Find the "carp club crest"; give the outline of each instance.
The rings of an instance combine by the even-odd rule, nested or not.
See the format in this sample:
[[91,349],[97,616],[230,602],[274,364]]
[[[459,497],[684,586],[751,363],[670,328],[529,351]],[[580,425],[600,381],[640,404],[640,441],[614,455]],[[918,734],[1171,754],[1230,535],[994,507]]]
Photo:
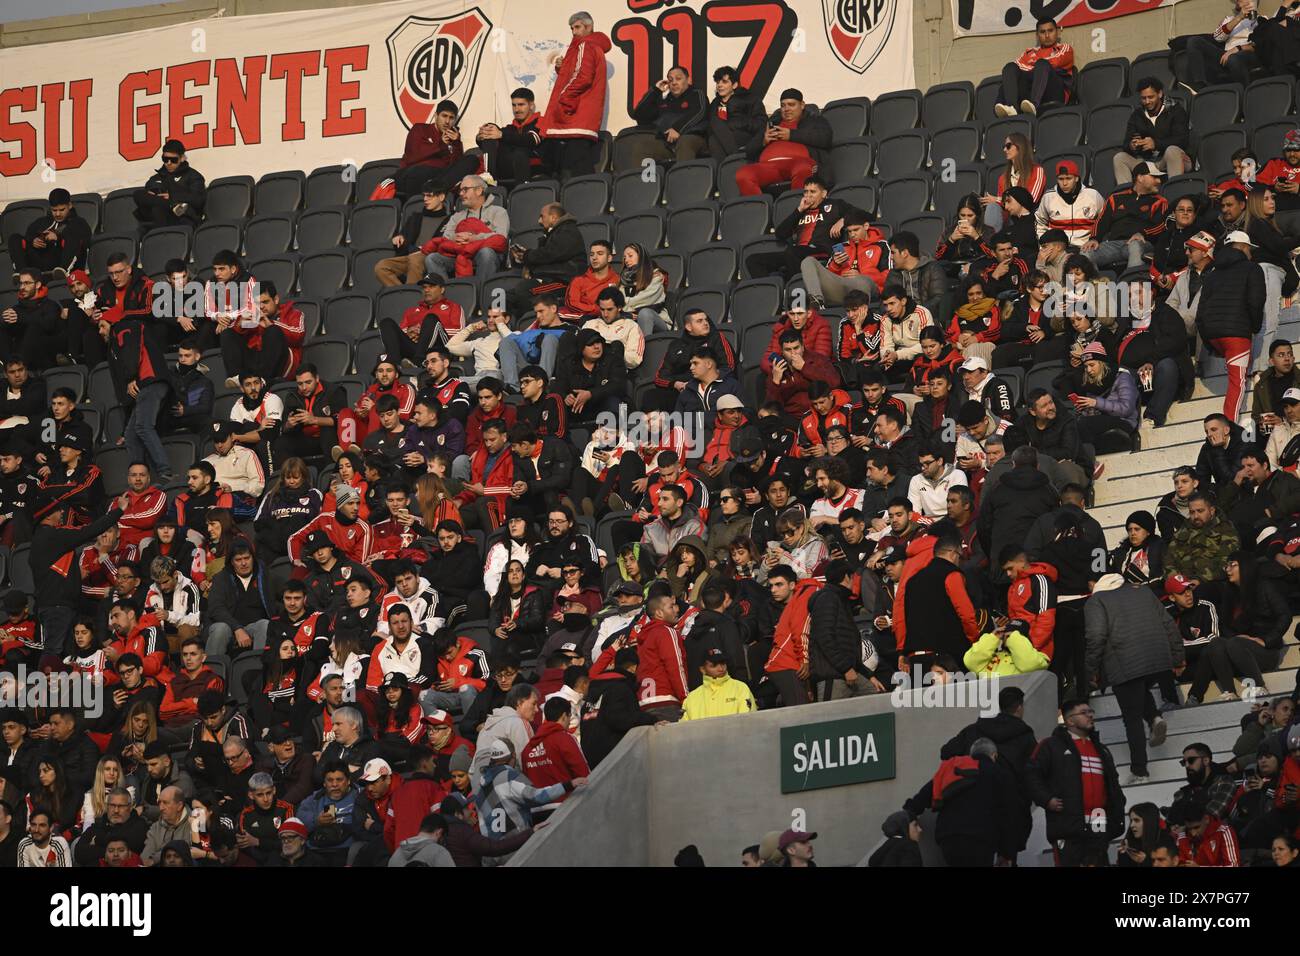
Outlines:
[[843,64],[859,74],[865,73],[883,51],[893,30],[897,9],[896,0],[822,0],[826,32],[832,51]]
[[450,98],[463,113],[472,94],[481,58],[492,24],[476,6],[466,11],[452,16],[437,18],[414,16],[407,17],[387,38],[393,100],[399,116],[408,128],[414,124],[432,122],[437,102]]

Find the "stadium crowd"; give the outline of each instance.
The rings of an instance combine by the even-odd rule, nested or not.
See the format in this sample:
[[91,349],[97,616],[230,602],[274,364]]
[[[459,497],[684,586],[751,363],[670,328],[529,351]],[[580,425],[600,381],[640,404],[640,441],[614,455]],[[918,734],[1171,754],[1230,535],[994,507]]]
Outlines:
[[[374,273],[385,286],[419,285],[419,304],[377,319],[384,347],[356,395],[305,359],[310,333],[289,289],[250,274],[236,249],[149,275],[120,253],[96,276],[85,272],[90,231],[57,187],[45,215],[8,240],[18,296],[0,315],[6,391],[0,402],[0,541],[25,555],[35,589],[5,594],[0,686],[13,690],[20,668],[83,675],[102,691],[102,708],[10,706],[0,716],[7,753],[0,810],[0,866],[494,866],[507,860],[634,728],[887,692],[897,673],[1012,675],[1050,669],[1061,688],[1061,726],[1037,742],[1016,696],[944,747],[939,773],[886,824],[875,865],[917,865],[920,812],[939,805],[937,838],[949,865],[1007,863],[1026,845],[1031,806],[1042,807],[1060,864],[1217,865],[1296,864],[1300,740],[1293,695],[1255,706],[1230,756],[1193,743],[1182,755],[1189,782],[1171,808],[1125,804],[1124,789],[1147,781],[1147,746],[1164,742],[1166,710],[1236,696],[1238,680],[1268,695],[1300,597],[1300,374],[1278,318],[1300,280],[1300,128],[1262,157],[1242,149],[1209,191],[1165,199],[1161,183],[1196,163],[1185,109],[1158,78],[1141,77],[1112,192],[1103,197],[1070,159],[1044,171],[1027,136],[1008,134],[996,193],[961,197],[935,249],[831,193],[832,126],[792,88],[771,114],[729,66],[715,70],[713,98],[678,65],[639,102],[612,155],[615,169],[745,154],[735,177],[742,195],[799,192],[773,234],[782,247],[749,255],[746,273],[784,283],[779,316],[676,314],[676,286],[649,247],[585,241],[573,214],[551,201],[534,222],[512,222],[500,196],[540,176],[566,181],[597,170],[609,39],[579,12],[544,112],[526,88],[511,95],[512,123],[483,125],[467,150],[452,101],[410,131],[396,176],[376,194],[417,199]],[[1113,550],[1090,512],[1101,452],[1140,447],[1196,387],[1200,358],[1212,351],[1228,363],[1227,399],[1155,511],[1134,511]],[[1073,98],[1074,54],[1053,20],[1041,21],[1034,46],[1004,71],[998,115],[1041,114]],[[141,231],[202,221],[206,182],[174,139],[136,201]],[[1096,732],[1088,696],[1109,687],[1119,702],[1131,756],[1125,779]],[[809,865],[815,835],[788,830],[744,851],[746,865]],[[504,292],[476,319],[444,294],[452,278],[507,276]],[[114,396],[45,385],[61,367],[108,362]],[[1252,0],[1241,0],[1213,41],[1238,50]],[[86,420],[90,399],[120,409],[120,439]],[[202,453],[180,474],[163,440],[189,434]],[[769,341],[740,355],[736,331],[775,318]],[[1058,370],[1026,391],[1024,371],[1048,361]],[[120,445],[125,481],[99,466]],[[1224,59],[1233,76],[1255,51]],[[207,367],[216,348],[228,378]]]

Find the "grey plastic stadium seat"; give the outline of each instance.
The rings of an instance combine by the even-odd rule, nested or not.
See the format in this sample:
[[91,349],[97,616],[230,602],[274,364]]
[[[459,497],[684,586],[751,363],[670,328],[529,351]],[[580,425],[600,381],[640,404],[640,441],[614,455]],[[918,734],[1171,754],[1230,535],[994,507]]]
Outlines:
[[355,360],[357,368],[367,375],[373,368],[379,355],[384,353],[384,346],[379,332],[375,330],[364,334],[356,343],[356,353]]
[[822,116],[831,125],[834,143],[864,136],[870,126],[872,104],[868,96],[835,99],[827,103],[822,109]]
[[1239,84],[1230,83],[1204,87],[1192,100],[1189,116],[1192,129],[1197,132],[1221,129],[1235,124],[1240,114],[1244,90]]
[[680,328],[686,312],[695,309],[703,309],[716,325],[725,322],[727,313],[728,289],[724,286],[716,285],[712,287],[700,286],[689,288],[678,297],[674,312],[675,325]]
[[1199,169],[1205,174],[1207,179],[1216,179],[1232,172],[1231,154],[1246,145],[1246,135],[1244,130],[1238,127],[1230,127],[1203,134],[1194,149]]
[[[578,222],[579,229],[583,236],[584,244],[588,246],[599,238],[612,243],[614,218],[610,216],[602,216]],[[521,238],[521,244],[528,245]]]
[[749,257],[758,253],[781,251],[786,248],[787,244],[772,237],[765,237],[742,244],[740,252],[741,280],[755,278],[747,273],[747,262]]
[[72,195],[72,203],[79,217],[85,220],[92,234],[98,232],[102,215],[103,203],[103,197],[96,193],[80,193]]
[[374,268],[377,263],[393,255],[392,244],[384,246],[375,246],[354,251],[352,262],[352,290],[374,294],[380,290],[381,285],[374,273]]
[[93,239],[89,247],[88,258],[90,273],[94,278],[105,275],[108,257],[119,252],[125,254],[134,266],[136,258],[136,239],[134,234],[104,234]]
[[203,223],[194,234],[191,250],[192,262],[203,266],[210,265],[215,254],[223,250],[230,250],[237,253],[241,250],[242,228],[240,222],[216,222],[211,221]]
[[943,216],[931,213],[908,218],[895,226],[899,232],[906,231],[914,233],[918,237],[920,251],[932,256],[945,227],[946,223]]
[[445,297],[460,306],[466,323],[471,322],[478,306],[478,284],[472,279],[459,278],[449,281],[446,285],[444,291]]
[[607,214],[609,205],[611,189],[611,176],[606,173],[575,177],[562,185],[559,201],[569,214],[579,220]]
[[915,88],[887,93],[877,98],[872,104],[870,122],[870,131],[879,140],[896,133],[915,128],[921,121],[921,92]]
[[1261,164],[1267,161],[1267,157],[1280,155],[1282,140],[1286,133],[1300,125],[1300,121],[1293,117],[1283,119],[1263,124],[1253,129],[1250,138],[1250,143],[1255,154],[1260,160]]
[[802,191],[787,190],[775,198],[773,209],[773,226],[779,226],[789,215],[795,211],[802,200]]
[[986,124],[992,122],[998,118],[995,110],[995,106],[1001,94],[1001,76],[990,76],[981,80],[976,89],[975,98],[975,118],[980,122]]
[[321,334],[352,340],[356,340],[373,325],[374,301],[370,295],[352,292],[343,292],[331,296],[324,301]]
[[305,191],[305,174],[299,170],[292,170],[269,173],[263,176],[258,180],[254,188],[254,210],[259,215],[278,212],[295,212],[301,207]]
[[913,173],[920,169],[926,168],[929,155],[929,134],[923,130],[907,130],[880,139],[877,161],[877,175],[882,181]]
[[654,175],[647,181],[642,170],[634,170],[618,174],[614,179],[612,204],[615,215],[626,215],[652,209],[659,205],[663,182],[663,169],[655,166]]
[[755,366],[761,361],[764,351],[769,345],[775,321],[769,320],[754,322],[745,326],[741,334],[740,345],[740,361],[746,366]]
[[719,234],[724,241],[740,242],[759,237],[767,233],[771,225],[773,202],[771,197],[765,194],[760,196],[740,197],[729,201],[721,207],[719,222]]
[[400,323],[400,319],[406,310],[418,304],[422,298],[422,288],[417,285],[402,285],[404,286],[385,287],[374,296],[374,315],[376,320],[388,318]]
[[665,219],[661,209],[642,212],[625,215],[617,219],[614,228],[614,246],[622,250],[627,244],[635,242],[648,250],[655,250],[662,244],[665,233]]
[[1248,126],[1256,126],[1293,113],[1295,106],[1295,85],[1290,77],[1266,77],[1253,82],[1246,91],[1244,99],[1245,119]]
[[163,273],[166,262],[171,259],[188,260],[192,233],[189,226],[177,226],[152,229],[140,242],[139,256],[142,270],[147,276]]
[[297,288],[298,258],[296,254],[281,255],[260,259],[249,264],[248,271],[260,281],[269,280],[273,282],[283,298]]
[[347,288],[351,264],[351,251],[346,249],[327,249],[302,257],[299,263],[299,273],[298,284],[303,294],[323,298],[327,298]]
[[933,131],[965,123],[973,118],[975,106],[975,87],[969,80],[933,85],[924,94],[922,104],[922,126]]
[[242,175],[217,178],[208,184],[204,208],[205,218],[210,221],[236,221],[245,219],[250,215],[252,208],[254,181],[251,176]]
[[716,165],[712,159],[699,159],[690,161],[674,163],[667,171],[665,178],[664,193],[665,202],[671,209],[692,204],[712,201],[715,193]]
[[42,374],[45,381],[45,391],[47,395],[52,395],[55,390],[62,387],[71,388],[75,393],[77,403],[85,397],[89,378],[89,370],[83,364],[49,368]]
[[244,229],[244,244],[245,254],[248,258],[257,259],[280,255],[291,250],[294,233],[294,214],[284,212],[255,216],[246,223]]
[[1134,107],[1126,102],[1113,102],[1092,108],[1088,114],[1086,124],[1086,143],[1095,150],[1104,147],[1122,145],[1128,121]]
[[666,245],[684,254],[689,254],[712,243],[717,230],[718,212],[716,204],[702,202],[691,206],[669,209],[666,226]]
[[303,254],[336,249],[343,245],[347,234],[348,207],[306,209],[298,218],[296,229],[296,249]]
[[874,179],[850,184],[836,185],[829,192],[829,197],[846,202],[870,215],[874,215],[879,202],[880,186]]
[[358,172],[355,187],[355,195],[358,202],[363,202],[368,200],[380,182],[386,179],[394,177],[400,166],[400,159],[383,159],[368,162],[362,165]]
[[[881,218],[892,223],[896,223],[928,211],[931,193],[931,183],[929,178],[924,176],[908,176],[890,180],[882,184],[879,205],[879,214]],[[942,214],[947,214],[947,210],[941,210]]]
[[111,191],[107,195],[104,202],[101,232],[106,235],[112,234],[137,233],[140,223],[134,214],[136,208],[134,198],[135,188],[125,188]]
[[341,165],[318,167],[307,177],[305,187],[304,206],[308,209],[324,207],[349,205],[354,201],[355,169]]
[[1207,178],[1200,173],[1187,173],[1177,176],[1171,177],[1162,184],[1161,193],[1169,204],[1171,211],[1178,199],[1188,195],[1197,196],[1205,193],[1207,189]]
[[344,338],[322,337],[306,343],[303,353],[303,360],[316,366],[322,379],[326,381],[334,381],[348,374],[350,370],[352,343]]
[[941,167],[936,167],[936,178],[933,191],[933,205],[935,210],[946,217],[955,214],[957,204],[966,194],[982,192],[985,169],[984,163],[960,164],[955,170],[951,181],[944,179]]
[[980,124],[971,122],[951,125],[932,134],[931,145],[931,156],[933,165],[937,168],[942,166],[945,161],[952,160],[959,165],[973,162],[979,159],[983,140],[983,131]]
[[1153,77],[1161,81],[1167,93],[1175,87],[1175,77],[1171,68],[1168,50],[1159,50],[1141,54],[1132,61],[1129,72],[1132,86],[1136,88],[1137,84],[1144,78]]
[[876,141],[868,136],[840,142],[836,142],[830,153],[831,169],[833,181],[837,183],[851,183],[871,176],[876,149]]
[[1038,117],[1032,140],[1036,152],[1057,151],[1078,145],[1084,141],[1085,113],[1081,107],[1071,106],[1052,110]]
[[6,205],[0,215],[0,237],[6,242],[11,234],[24,234],[31,224],[44,217],[48,218],[47,209],[49,204],[40,200],[20,200]]
[[739,188],[736,181],[736,172],[748,162],[744,154],[738,153],[726,157],[720,162],[717,177],[719,195],[724,202],[740,196]]
[[1119,100],[1127,95],[1129,66],[1127,59],[1122,57],[1114,57],[1091,62],[1079,71],[1074,84],[1075,95],[1084,106],[1092,108]]
[[686,271],[689,285],[694,286],[714,286],[724,283],[731,283],[738,271],[738,250],[730,244],[719,242],[693,251],[687,261]]
[[379,245],[390,241],[399,228],[399,208],[396,200],[388,200],[373,202],[361,202],[352,209],[348,227],[348,242],[355,248],[365,248]]
[[558,200],[559,184],[553,180],[539,180],[518,185],[510,193],[507,208],[512,229],[527,229],[536,227],[541,209],[546,205]]

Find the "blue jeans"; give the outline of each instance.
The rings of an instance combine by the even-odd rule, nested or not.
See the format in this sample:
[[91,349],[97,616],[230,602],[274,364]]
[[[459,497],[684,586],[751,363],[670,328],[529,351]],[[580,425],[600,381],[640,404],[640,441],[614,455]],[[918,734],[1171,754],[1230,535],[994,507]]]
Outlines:
[[457,692],[449,692],[432,689],[425,690],[420,696],[419,701],[423,711],[427,715],[436,710],[444,710],[449,713],[465,715],[477,697],[478,691],[470,685],[462,685]]
[[125,443],[133,461],[147,461],[155,475],[170,471],[169,460],[156,428],[157,417],[169,390],[164,382],[153,382],[144,386],[137,395],[133,409],[124,431]]
[[[425,260],[425,268],[427,273],[439,275],[448,280],[456,278],[455,266],[456,258],[439,253],[430,253]],[[490,248],[483,248],[473,255],[475,276],[485,277],[493,274],[500,269],[501,259],[499,254]]]
[[[498,348],[498,360],[500,364],[500,376],[503,383],[517,388],[519,383],[519,371],[525,366],[531,364],[513,337],[504,338]],[[548,376],[553,375],[561,335],[545,334],[540,337],[540,358],[537,363],[545,370]]]
[[1098,269],[1105,269],[1125,263],[1125,268],[1134,268],[1142,265],[1142,256],[1150,247],[1146,241],[1135,241],[1125,240],[1108,240],[1100,242],[1096,249],[1086,254]]
[[72,647],[72,629],[78,613],[73,608],[61,606],[51,606],[39,609],[37,615],[44,639],[45,654],[55,656],[61,659]]

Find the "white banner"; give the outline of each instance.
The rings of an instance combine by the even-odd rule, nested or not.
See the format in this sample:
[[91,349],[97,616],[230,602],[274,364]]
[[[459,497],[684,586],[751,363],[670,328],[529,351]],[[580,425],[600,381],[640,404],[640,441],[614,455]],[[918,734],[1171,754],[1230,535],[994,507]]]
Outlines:
[[951,0],[955,36],[1025,33],[1033,34],[1037,20],[1044,17],[1055,18],[1063,29],[1095,23],[1176,4],[1181,0],[997,0]]
[[207,178],[354,163],[401,155],[409,123],[427,119],[437,101],[449,97],[462,108],[461,128],[470,132],[486,121],[508,122],[511,89],[531,87],[544,111],[554,73],[551,59],[569,45],[568,14],[586,8],[611,40],[606,125],[613,132],[631,124],[628,109],[673,63],[683,64],[712,96],[711,71],[731,64],[773,110],[781,89],[795,85],[810,103],[913,87],[912,0],[576,0],[565,7],[511,0],[410,0],[373,6],[208,19],[140,32],[4,50],[0,114],[0,202],[44,197],[55,184],[76,193],[142,185],[157,165],[162,143],[172,136],[185,142],[191,165]]

